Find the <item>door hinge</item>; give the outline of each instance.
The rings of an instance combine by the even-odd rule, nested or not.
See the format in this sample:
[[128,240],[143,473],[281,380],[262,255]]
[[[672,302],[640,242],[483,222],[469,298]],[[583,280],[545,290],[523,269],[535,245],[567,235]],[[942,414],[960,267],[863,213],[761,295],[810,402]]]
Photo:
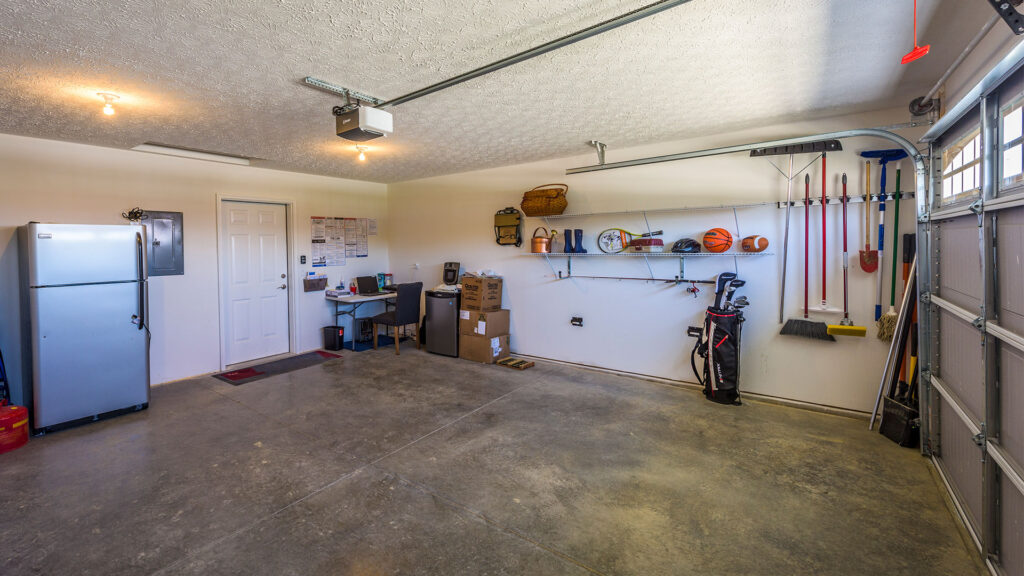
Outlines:
[[918,216],[918,219],[917,219],[919,223],[928,223],[930,220],[930,215],[926,213],[927,214],[922,214]]
[[980,330],[985,331],[985,319],[980,316],[974,319],[971,323],[974,327]]
[[931,297],[931,293],[929,292],[922,292],[920,295],[920,299],[921,303],[926,304],[930,304],[932,299]]

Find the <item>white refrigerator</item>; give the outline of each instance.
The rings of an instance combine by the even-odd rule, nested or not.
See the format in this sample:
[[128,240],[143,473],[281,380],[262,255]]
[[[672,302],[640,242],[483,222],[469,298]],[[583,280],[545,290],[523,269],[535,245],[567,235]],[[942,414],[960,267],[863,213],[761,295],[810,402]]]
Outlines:
[[148,407],[149,399],[149,350],[148,299],[145,227],[132,225],[75,225],[31,223],[19,228],[24,315],[31,325],[24,338],[31,352],[32,428],[39,431]]

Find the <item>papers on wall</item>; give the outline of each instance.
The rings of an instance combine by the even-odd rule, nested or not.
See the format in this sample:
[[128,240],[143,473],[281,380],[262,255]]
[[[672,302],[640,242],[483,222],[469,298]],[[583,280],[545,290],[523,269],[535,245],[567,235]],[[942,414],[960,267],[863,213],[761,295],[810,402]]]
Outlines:
[[368,235],[377,235],[377,219],[368,219]]
[[347,257],[366,257],[368,254],[368,231],[367,219],[363,218],[344,218],[345,236],[345,253]]
[[312,267],[339,266],[345,265],[347,258],[368,257],[368,237],[372,222],[373,234],[376,234],[376,220],[361,218],[341,218],[321,217],[313,216],[311,220]]

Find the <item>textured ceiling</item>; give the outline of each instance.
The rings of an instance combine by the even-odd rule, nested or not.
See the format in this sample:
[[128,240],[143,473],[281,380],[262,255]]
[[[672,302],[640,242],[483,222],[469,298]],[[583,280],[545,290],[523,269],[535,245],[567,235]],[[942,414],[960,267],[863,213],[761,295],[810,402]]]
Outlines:
[[[579,154],[592,138],[607,142],[611,161],[616,149],[785,120],[902,105],[924,92],[992,13],[985,0],[919,0],[920,42],[933,44],[931,55],[907,68],[898,59],[911,48],[912,0],[765,0],[735,3],[698,0],[458,86],[394,108],[395,135],[370,142],[369,161],[358,163],[354,144],[335,137],[330,109],[340,99],[300,84],[303,77],[313,75],[387,100],[652,2],[648,0],[401,0],[392,2],[307,0],[213,0],[168,2],[131,0],[15,0],[0,3],[0,132],[126,148],[148,141],[254,157],[259,166],[374,181],[389,182]],[[115,117],[102,116],[101,90],[121,94]]]

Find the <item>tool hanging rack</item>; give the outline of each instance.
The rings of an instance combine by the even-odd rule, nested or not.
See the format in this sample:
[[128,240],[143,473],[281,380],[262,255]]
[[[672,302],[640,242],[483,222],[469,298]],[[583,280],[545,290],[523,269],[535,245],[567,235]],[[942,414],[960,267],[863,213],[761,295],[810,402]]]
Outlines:
[[[897,192],[883,194],[870,194],[870,202],[878,202],[883,195],[886,200],[895,200]],[[863,203],[867,202],[867,195],[858,195],[856,196],[848,196],[848,203],[851,204]],[[841,197],[831,196],[827,198],[827,205],[842,205]],[[902,199],[913,198],[916,196],[914,192],[908,191],[898,193]],[[789,204],[795,208],[800,208],[804,207],[803,201],[794,201]],[[821,206],[821,199],[813,199],[809,201],[809,206]],[[786,207],[786,201],[782,201],[774,203],[780,210]]]

